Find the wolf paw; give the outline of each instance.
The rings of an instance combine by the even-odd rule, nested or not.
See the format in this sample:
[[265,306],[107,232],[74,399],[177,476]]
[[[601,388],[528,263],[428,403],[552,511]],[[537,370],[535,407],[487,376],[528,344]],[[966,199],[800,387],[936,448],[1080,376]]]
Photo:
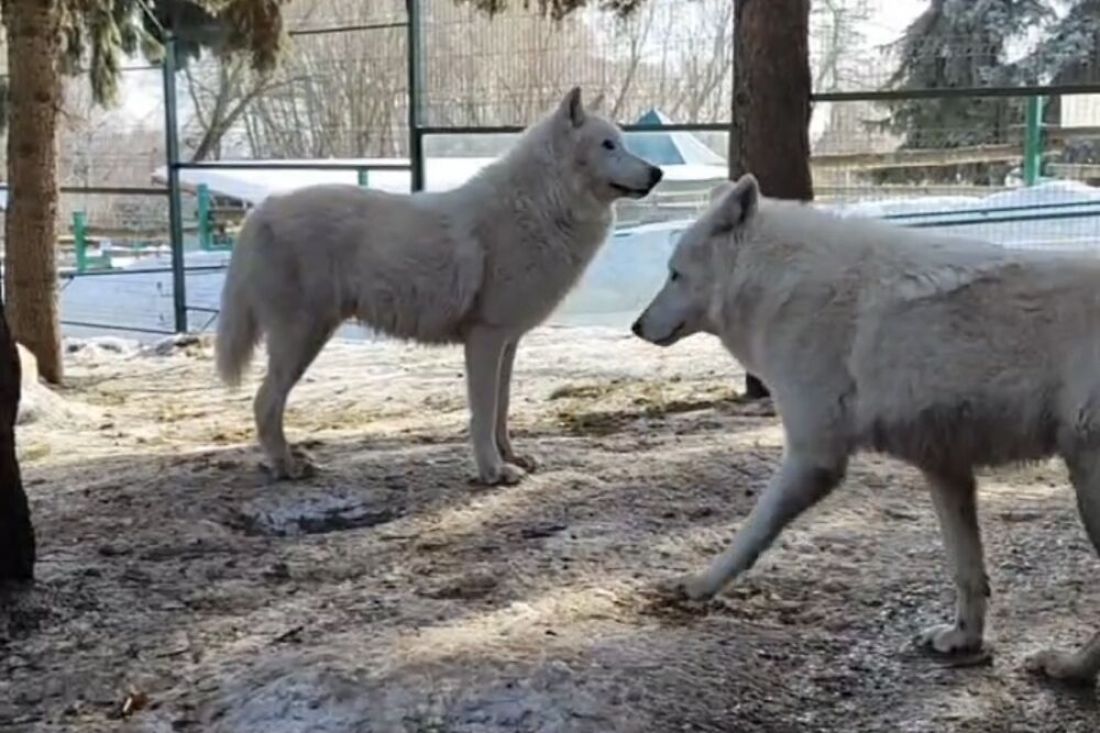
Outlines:
[[526,475],[526,471],[519,466],[508,463],[502,463],[496,466],[493,466],[479,472],[480,483],[487,486],[506,485],[514,485],[519,483]]
[[308,453],[299,448],[294,448],[282,459],[274,462],[269,469],[274,479],[279,481],[286,480],[293,481],[312,477],[318,472],[319,466]]
[[967,632],[954,625],[936,625],[925,630],[918,635],[917,640],[918,645],[941,655],[952,655],[973,653],[981,648],[982,642],[981,637],[975,638]]
[[1051,650],[1043,650],[1027,658],[1024,664],[1026,671],[1053,680],[1073,685],[1094,685],[1097,678],[1086,671],[1073,654]]
[[511,453],[503,456],[505,462],[518,467],[529,473],[534,472],[538,469],[540,462],[536,456],[528,454],[521,454]]
[[974,666],[988,663],[992,658],[988,650],[983,647],[982,639],[953,625],[936,625],[917,635],[915,642],[917,646],[938,657],[951,666]]

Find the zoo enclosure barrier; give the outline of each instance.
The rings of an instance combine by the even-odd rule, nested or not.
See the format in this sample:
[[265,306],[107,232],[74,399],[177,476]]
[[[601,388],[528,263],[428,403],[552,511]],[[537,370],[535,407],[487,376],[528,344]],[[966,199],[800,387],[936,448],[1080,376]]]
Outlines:
[[[1100,84],[1036,86],[994,85],[943,89],[882,90],[879,82],[817,89],[812,96],[816,121],[825,111],[839,122],[832,125],[833,146],[826,145],[829,130],[816,141],[812,162],[817,196],[824,203],[846,204],[856,199],[892,197],[909,198],[936,194],[957,197],[1003,192],[1011,188],[1000,180],[983,185],[939,179],[938,183],[904,181],[907,172],[940,168],[1021,164],[1017,176],[1023,189],[1043,182],[1044,153],[1076,136],[1095,135],[1099,129],[1065,129],[1043,123],[1043,100],[1100,94]],[[82,278],[155,276],[158,295],[171,294],[171,313],[158,323],[119,323],[67,317],[66,324],[90,328],[168,334],[209,327],[217,315],[216,303],[189,298],[189,283],[201,290],[200,276],[224,273],[225,264],[188,264],[184,243],[189,228],[197,234],[199,251],[216,252],[227,248],[209,224],[212,197],[200,187],[189,190],[181,183],[181,173],[192,170],[264,169],[269,170],[352,170],[363,185],[374,171],[407,171],[411,190],[424,189],[427,142],[462,136],[505,136],[519,134],[530,111],[518,114],[517,124],[481,124],[467,120],[453,123],[425,110],[440,102],[432,98],[434,85],[426,79],[432,49],[426,46],[420,0],[402,0],[404,19],[292,30],[292,38],[323,37],[327,43],[345,34],[393,31],[404,35],[406,156],[391,162],[345,163],[317,160],[183,161],[180,155],[180,122],[178,118],[176,41],[168,39],[164,63],[156,68],[163,74],[166,187],[140,190],[140,195],[167,197],[169,253],[165,265],[126,271],[96,269],[99,262],[86,244],[79,246],[81,228],[89,232],[88,222],[73,214],[75,266],[65,277],[65,287]],[[1024,99],[1018,119],[1010,120],[994,143],[927,149],[875,150],[857,124],[844,125],[845,110],[874,108],[904,102],[920,105],[967,99]],[[1060,228],[1056,238],[1077,241],[1100,235],[1100,205],[1089,201],[990,203],[957,210],[943,207],[938,199],[918,208],[884,209],[876,214],[906,226],[965,230],[980,235],[1028,242],[1040,240],[1055,222]],[[728,131],[728,121],[711,121],[624,124],[625,130],[722,134]],[[589,86],[600,86],[598,75],[581,66],[563,73]],[[197,197],[197,223],[185,223],[184,192]],[[96,190],[68,188],[65,193]]]

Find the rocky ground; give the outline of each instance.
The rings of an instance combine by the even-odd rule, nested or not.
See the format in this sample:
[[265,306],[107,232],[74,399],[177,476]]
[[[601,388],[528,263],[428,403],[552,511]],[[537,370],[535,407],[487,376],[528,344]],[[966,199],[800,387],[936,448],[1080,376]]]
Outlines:
[[19,447],[42,548],[37,585],[0,597],[0,731],[187,731],[251,733],[590,731],[1097,731],[1100,727],[1098,694],[1043,685],[1022,670],[1023,657],[1041,647],[1079,645],[1100,621],[1100,566],[1080,526],[1062,469],[1054,463],[984,476],[981,501],[993,595],[990,665],[948,668],[912,648],[914,633],[951,615],[952,592],[931,507],[914,471],[879,457],[857,459],[845,487],[791,529],[748,575],[706,608],[669,607],[652,599],[658,581],[707,563],[747,513],[780,457],[781,436],[768,407],[738,400],[739,370],[712,340],[700,337],[663,351],[611,330],[541,329],[520,346],[514,422],[518,443],[541,456],[544,468],[518,486],[487,489],[472,484],[460,352],[390,344],[332,343],[293,396],[287,427],[326,467],[318,476],[299,484],[269,483],[252,442],[250,391],[228,392],[213,381],[210,344],[199,342],[142,351],[112,340],[72,345],[66,388],[52,397],[32,388]]

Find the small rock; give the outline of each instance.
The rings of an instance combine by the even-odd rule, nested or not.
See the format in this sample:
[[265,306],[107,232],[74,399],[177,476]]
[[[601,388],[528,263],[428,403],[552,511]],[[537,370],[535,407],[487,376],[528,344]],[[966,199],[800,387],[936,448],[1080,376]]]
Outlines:
[[915,512],[908,508],[894,505],[896,506],[887,506],[883,507],[883,514],[890,518],[906,521],[913,521],[919,519],[919,515]]
[[1004,521],[1010,523],[1018,523],[1034,521],[1043,517],[1042,512],[1033,510],[1008,510],[1000,513],[1000,518]]
[[561,523],[551,522],[541,522],[536,524],[521,528],[520,535],[523,539],[534,539],[551,537],[567,529],[567,525]]
[[280,562],[273,563],[268,569],[263,572],[263,577],[267,580],[279,583],[286,582],[292,579],[288,565],[284,562]]
[[131,547],[108,544],[98,547],[98,553],[103,556],[108,557],[122,556],[131,554],[132,550]]
[[175,352],[176,350],[200,344],[201,340],[199,336],[194,334],[179,334],[166,338],[154,344],[141,352],[147,355],[168,356]]

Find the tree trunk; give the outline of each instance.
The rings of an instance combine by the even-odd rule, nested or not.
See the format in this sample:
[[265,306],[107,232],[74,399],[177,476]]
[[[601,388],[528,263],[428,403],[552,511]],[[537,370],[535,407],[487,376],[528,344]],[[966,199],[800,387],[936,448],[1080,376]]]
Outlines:
[[[813,198],[809,137],[811,79],[808,48],[810,0],[734,0],[734,87],[729,161],[731,179],[750,171],[758,180],[763,194],[775,198],[809,200]],[[768,396],[768,389],[752,374],[746,376],[746,395],[753,399]]]
[[60,55],[59,0],[3,0],[2,7],[8,42],[9,96],[8,119],[8,174],[9,196],[6,220],[5,292],[12,337],[30,350],[37,359],[41,376],[56,384],[62,380],[62,367],[56,260],[58,188],[57,171],[58,148],[56,131],[61,85],[58,64]]
[[30,519],[27,497],[24,491],[16,455],[14,431],[21,389],[21,371],[19,357],[8,329],[2,306],[0,304],[0,583],[13,580],[30,580],[33,576],[35,556],[35,539]]

